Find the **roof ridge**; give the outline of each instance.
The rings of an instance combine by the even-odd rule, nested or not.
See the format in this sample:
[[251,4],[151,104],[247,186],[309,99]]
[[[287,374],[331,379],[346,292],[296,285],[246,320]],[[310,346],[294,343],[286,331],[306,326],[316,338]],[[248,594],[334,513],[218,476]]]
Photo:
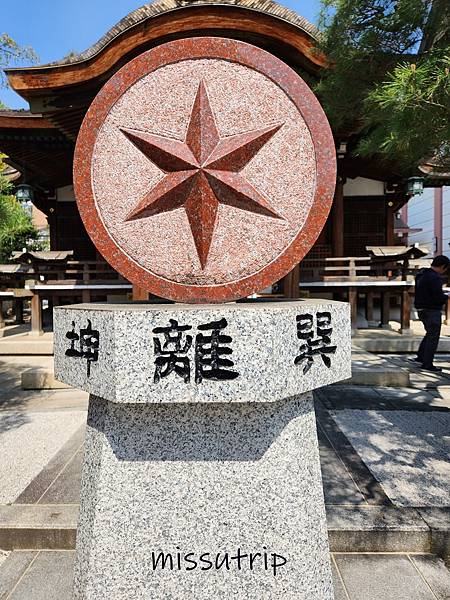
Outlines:
[[88,60],[105,48],[112,40],[128,29],[137,25],[145,20],[171,11],[188,7],[199,6],[233,6],[240,7],[274,16],[300,28],[317,40],[320,33],[317,27],[299,15],[293,10],[283,6],[272,0],[154,0],[131,12],[123,18],[111,28],[94,44],[87,49],[77,54],[72,54],[60,60],[40,65],[37,67],[60,66],[81,62]]

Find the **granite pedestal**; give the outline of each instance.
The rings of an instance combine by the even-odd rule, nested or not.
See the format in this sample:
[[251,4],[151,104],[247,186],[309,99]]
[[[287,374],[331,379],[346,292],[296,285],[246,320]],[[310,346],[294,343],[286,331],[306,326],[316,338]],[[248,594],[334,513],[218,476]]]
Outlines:
[[226,598],[332,600],[333,593],[315,421],[311,389],[350,377],[350,316],[347,304],[328,301],[294,302],[208,306],[158,305],[83,305],[55,309],[55,377],[91,393],[89,409],[74,591],[74,599],[204,599]]

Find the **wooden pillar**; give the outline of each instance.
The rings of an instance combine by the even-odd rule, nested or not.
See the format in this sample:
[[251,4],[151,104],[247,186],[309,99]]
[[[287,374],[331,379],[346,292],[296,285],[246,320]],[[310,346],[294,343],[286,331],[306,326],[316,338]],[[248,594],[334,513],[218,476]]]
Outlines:
[[368,323],[368,325],[374,321],[373,312],[373,297],[374,295],[372,291],[367,291],[365,295],[365,316]]
[[390,314],[390,293],[386,291],[381,292],[381,328],[389,328]]
[[15,323],[18,324],[23,324],[23,303],[24,301],[22,297],[17,297],[19,298],[15,298],[14,303],[15,319]]
[[43,335],[42,320],[42,310],[41,299],[38,293],[34,293],[31,299],[31,333],[37,335]]
[[333,256],[336,257],[344,256],[344,194],[343,189],[345,181],[344,177],[338,175],[335,193],[333,201],[331,216],[332,222],[332,248]]
[[133,301],[148,301],[149,299],[149,293],[148,291],[141,288],[134,284],[133,285],[132,295]]
[[393,206],[389,206],[390,203],[387,203],[386,208],[386,245],[391,246],[395,244],[394,227],[394,213]]
[[3,302],[0,298],[0,329],[4,328],[5,326],[5,322],[3,314]]
[[82,303],[90,303],[91,301],[91,291],[88,289],[83,289],[82,292]]
[[283,284],[284,288],[284,294],[286,298],[299,298],[300,294],[299,286],[300,276],[300,266],[296,265],[289,274],[285,276]]
[[352,334],[355,334],[357,330],[357,319],[358,315],[357,308],[358,293],[357,288],[349,288],[348,295],[348,300],[350,304],[351,310],[351,324]]
[[403,334],[411,334],[410,318],[411,316],[411,297],[410,293],[408,289],[404,289],[402,292],[401,311],[401,327],[400,332]]
[[50,205],[49,212],[47,219],[49,227],[50,241],[50,250],[59,250],[58,246],[57,215],[56,207],[57,203],[55,201],[51,207]]

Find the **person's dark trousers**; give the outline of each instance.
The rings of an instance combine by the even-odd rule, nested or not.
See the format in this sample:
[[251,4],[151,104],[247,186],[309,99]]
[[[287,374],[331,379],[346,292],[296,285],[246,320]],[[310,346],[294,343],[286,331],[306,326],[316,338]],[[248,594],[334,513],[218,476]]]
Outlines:
[[425,326],[426,333],[419,347],[417,357],[426,369],[433,366],[434,355],[435,355],[439,342],[441,327],[441,310],[430,310],[419,310],[418,313],[419,318]]

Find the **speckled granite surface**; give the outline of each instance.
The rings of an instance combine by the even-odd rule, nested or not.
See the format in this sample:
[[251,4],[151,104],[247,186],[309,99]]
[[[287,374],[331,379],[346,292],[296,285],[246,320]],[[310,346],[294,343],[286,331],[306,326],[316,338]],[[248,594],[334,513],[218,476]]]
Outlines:
[[[56,378],[64,382],[117,403],[186,403],[273,402],[351,377],[350,366],[351,359],[350,316],[348,304],[323,300],[259,303],[232,303],[220,305],[114,305],[88,304],[56,308],[54,343]],[[98,340],[98,356],[96,361],[88,362],[87,358],[67,355],[72,342],[75,353],[80,352],[80,340],[70,340],[66,334],[79,336],[82,329],[88,329],[89,320]],[[162,330],[172,323],[169,343]],[[214,359],[230,362],[221,363],[214,371]],[[173,321],[187,330],[176,330]],[[201,329],[212,323],[217,324],[209,329]]]
[[333,594],[313,404],[310,393],[274,403],[163,405],[115,404],[91,395],[82,490],[82,503],[77,541],[77,560],[74,598],[79,600],[108,599],[196,600],[204,598],[332,600]]

